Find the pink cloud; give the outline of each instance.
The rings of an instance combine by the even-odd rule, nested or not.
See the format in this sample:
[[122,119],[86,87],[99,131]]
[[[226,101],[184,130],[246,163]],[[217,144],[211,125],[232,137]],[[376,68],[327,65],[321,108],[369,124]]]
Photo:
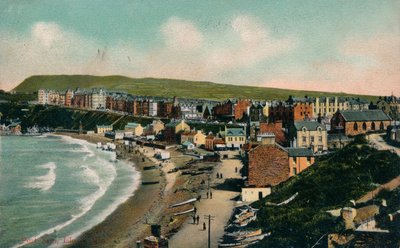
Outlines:
[[263,86],[278,87],[323,91],[346,92],[373,95],[387,95],[391,94],[400,95],[400,38],[393,35],[383,35],[383,36],[367,39],[356,38],[350,39],[345,42],[339,47],[340,59],[328,61],[319,61],[311,65],[310,73],[291,74],[291,75],[266,81]]

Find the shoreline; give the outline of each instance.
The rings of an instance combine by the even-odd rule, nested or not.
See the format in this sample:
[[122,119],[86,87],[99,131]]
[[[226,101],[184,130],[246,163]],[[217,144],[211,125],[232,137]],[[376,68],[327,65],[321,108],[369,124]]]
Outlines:
[[[126,201],[122,203],[110,214],[101,222],[78,236],[68,247],[125,247],[132,245],[138,240],[149,233],[151,226],[145,223],[150,223],[152,213],[156,211],[158,202],[162,200],[162,193],[165,187],[165,180],[160,174],[153,171],[145,171],[142,167],[156,165],[148,159],[142,160],[144,155],[135,152],[131,153],[127,153],[122,144],[118,144],[116,151],[118,160],[123,160],[135,168],[140,174],[141,181],[138,188],[134,192]],[[95,145],[98,142],[110,142],[111,140],[102,136],[59,132],[55,135],[62,135],[77,139],[84,140]],[[160,181],[160,184],[148,185],[141,185],[142,181]]]
[[[78,236],[76,240],[72,240],[66,247],[136,247],[136,241],[142,241],[146,237],[151,236],[151,224],[161,225],[161,235],[169,239],[172,245],[185,245],[186,235],[192,235],[196,233],[199,237],[197,229],[187,234],[188,227],[192,226],[192,213],[180,215],[176,215],[176,213],[184,212],[194,207],[198,207],[200,213],[204,214],[204,204],[218,208],[218,212],[224,214],[223,221],[218,223],[218,236],[223,235],[222,231],[233,207],[232,196],[220,198],[225,203],[221,209],[217,206],[199,198],[204,200],[208,187],[206,183],[209,177],[213,187],[224,182],[214,176],[224,163],[218,163],[199,161],[188,170],[212,167],[211,178],[205,173],[194,175],[183,174],[182,171],[187,171],[187,165],[194,161],[192,156],[184,154],[174,146],[166,149],[171,155],[167,162],[161,162],[154,157],[155,149],[137,146],[130,152],[121,141],[117,141],[116,155],[118,160],[123,160],[135,167],[141,176],[141,182],[160,182],[156,184],[140,184],[132,196],[120,205],[100,223]],[[91,143],[108,142],[112,140],[96,134],[54,133],[59,135],[63,135],[78,139],[85,140]],[[171,208],[171,205],[195,198],[199,200],[190,204]],[[199,244],[207,239],[203,237]]]

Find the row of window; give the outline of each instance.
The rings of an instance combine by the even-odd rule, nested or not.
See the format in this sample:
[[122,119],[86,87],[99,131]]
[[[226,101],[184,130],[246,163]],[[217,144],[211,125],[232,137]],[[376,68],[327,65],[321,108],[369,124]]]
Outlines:
[[[322,143],[323,138],[322,136],[318,136],[318,140],[319,143]],[[305,136],[302,137],[303,144],[306,143],[307,139],[307,137]],[[311,142],[314,142],[315,141],[315,137],[317,137],[317,136],[311,136],[310,139]]]
[[228,141],[244,141],[245,140],[244,137],[228,137],[228,139],[227,137]]
[[[354,131],[358,131],[359,127],[360,126],[356,123],[354,123],[353,128]],[[367,124],[364,122],[361,127],[363,131],[364,130],[367,130]],[[376,130],[376,127],[375,122],[372,122],[371,125],[371,130]],[[384,125],[382,121],[381,120],[379,127],[380,130],[383,130],[384,129]]]

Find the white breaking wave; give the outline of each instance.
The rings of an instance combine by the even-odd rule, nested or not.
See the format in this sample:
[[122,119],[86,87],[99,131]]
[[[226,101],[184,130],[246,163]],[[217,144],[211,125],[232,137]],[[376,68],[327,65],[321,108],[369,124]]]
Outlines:
[[[105,220],[109,215],[115,211],[118,206],[126,201],[130,196],[134,195],[134,192],[138,189],[141,182],[141,176],[139,172],[133,167],[127,164],[125,165],[132,173],[130,178],[133,183],[133,186],[129,186],[124,189],[121,195],[110,204],[109,206],[96,216],[97,218],[91,221],[90,224],[76,232],[67,236],[72,238],[73,239],[77,239],[79,235]],[[59,247],[57,246],[51,246],[51,248],[55,247]]]
[[79,144],[82,148],[77,152],[87,153],[86,157],[83,159],[86,160],[86,158],[93,157],[95,156],[95,154],[89,147],[95,148],[95,145],[84,140],[76,139],[69,136],[67,136],[51,134],[51,136],[61,137],[62,141],[69,144],[75,144],[73,145]]
[[98,186],[98,190],[95,192],[81,199],[80,201],[82,210],[84,211],[88,211],[93,205],[95,201],[104,195],[106,191],[115,179],[117,173],[116,172],[115,168],[111,164],[106,161],[102,159],[97,159],[96,163],[101,165],[104,170],[106,171],[107,176],[104,178],[100,179],[100,177],[96,171],[88,167],[86,167],[85,171],[87,172],[82,175],[87,179],[91,179],[91,182],[96,184]]
[[[98,190],[95,192],[80,200],[81,206],[79,207],[83,210],[79,214],[73,215],[71,219],[65,222],[50,228],[42,232],[35,236],[26,240],[36,240],[42,238],[43,236],[52,234],[55,231],[59,231],[64,228],[68,226],[86,214],[91,209],[98,199],[104,195],[108,188],[114,180],[117,174],[114,166],[105,160],[99,159],[95,162],[99,163],[100,161],[103,166],[102,169],[106,169],[105,170],[107,176],[102,181],[96,171],[92,169],[88,166],[83,166],[84,171],[83,176],[90,180],[90,178],[92,183],[98,186]],[[71,143],[76,140],[78,144],[84,145],[89,142],[74,139],[69,137],[64,139]],[[12,247],[15,248],[22,247],[29,244],[29,242],[22,242]],[[91,148],[87,147],[89,150]],[[92,227],[91,225],[88,229]]]
[[[99,159],[95,162],[106,176],[102,177],[93,169],[87,165],[80,166],[83,170],[82,176],[90,183],[98,186],[98,190],[95,192],[85,197],[80,200],[82,211],[76,215],[72,215],[70,220],[50,228],[26,240],[36,240],[41,238],[46,235],[50,235],[55,231],[59,231],[68,226],[89,212],[97,201],[99,199],[103,196],[111,185],[117,175],[115,165],[104,159]],[[116,199],[109,206],[87,223],[87,225],[68,237],[76,238],[81,234],[101,222],[116,209],[119,205],[127,200],[138,188],[140,184],[140,173],[136,171],[130,164],[120,163],[122,166],[126,166],[131,173],[130,179],[132,180],[133,186],[129,185],[122,191],[120,196]],[[96,147],[95,146],[86,141],[80,140],[65,136],[60,136],[65,141],[72,144],[79,144],[85,147],[85,151],[89,150],[87,157],[95,156],[94,152],[90,150],[90,146]],[[12,247],[15,248],[22,247],[30,243],[22,242]],[[61,244],[54,244],[49,247],[57,247],[62,246]],[[112,156],[110,152],[110,159]]]
[[33,178],[33,182],[28,183],[24,186],[27,188],[35,189],[39,189],[42,191],[47,191],[51,189],[55,183],[56,179],[56,175],[55,170],[57,166],[54,162],[50,162],[39,166],[40,168],[47,169],[49,170],[47,174],[42,176],[38,176]]
[[100,182],[100,178],[96,171],[92,169],[85,165],[84,165],[80,168],[82,168],[81,175],[82,175],[85,182],[89,182],[90,183],[98,186]]

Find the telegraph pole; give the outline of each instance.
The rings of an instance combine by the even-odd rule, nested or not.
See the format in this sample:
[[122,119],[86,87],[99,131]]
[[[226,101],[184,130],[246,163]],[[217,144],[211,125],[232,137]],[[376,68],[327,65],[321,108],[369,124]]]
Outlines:
[[207,221],[208,219],[208,248],[211,248],[211,220],[214,220],[214,217],[216,216],[206,215],[204,217]]

